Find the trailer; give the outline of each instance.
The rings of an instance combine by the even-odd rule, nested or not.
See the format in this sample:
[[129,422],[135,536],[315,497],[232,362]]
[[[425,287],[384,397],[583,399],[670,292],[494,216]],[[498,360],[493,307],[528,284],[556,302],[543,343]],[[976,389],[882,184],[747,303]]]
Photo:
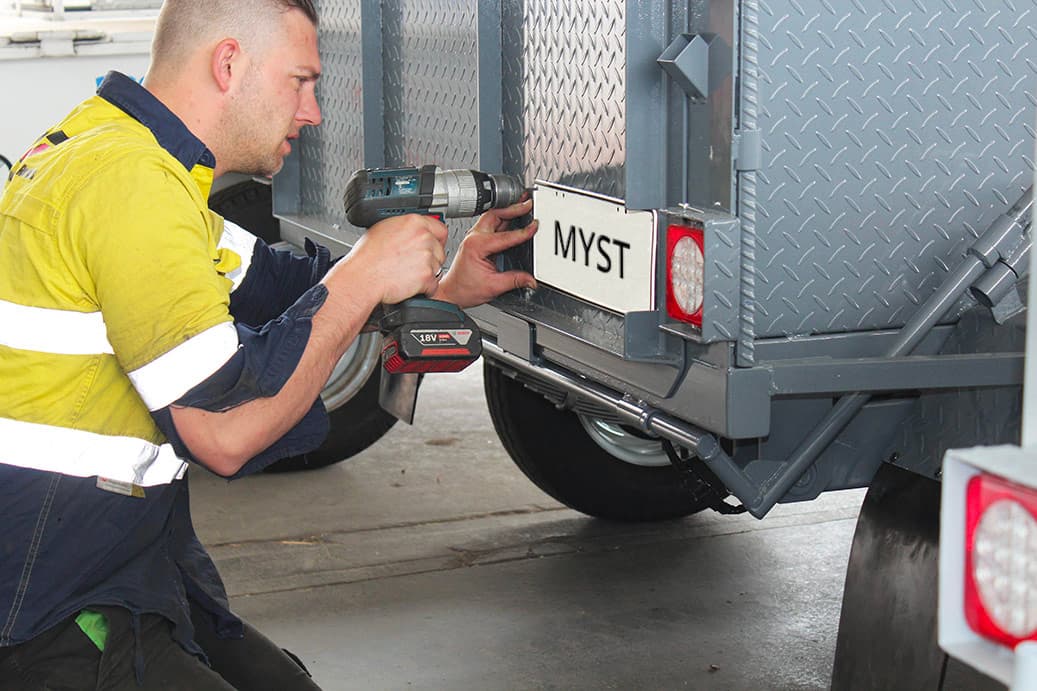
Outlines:
[[[1037,4],[1034,0],[865,2],[729,0],[573,0],[330,0],[320,3],[323,125],[304,135],[269,192],[278,239],[300,247],[307,236],[344,253],[362,232],[343,217],[343,186],[357,168],[431,164],[519,175],[532,189],[541,230],[531,244],[498,257],[500,266],[530,269],[540,284],[470,311],[483,332],[486,399],[496,431],[518,467],[547,494],[588,515],[620,520],[662,520],[709,509],[764,517],[777,503],[807,501],[834,489],[869,487],[849,565],[833,687],[936,688],[948,680],[948,656],[936,646],[936,563],[942,458],[948,449],[1019,442],[1025,299],[1016,284],[1027,271],[1033,198]],[[363,412],[381,377],[377,336],[363,336],[346,362],[344,411]],[[369,435],[357,424],[343,434],[356,449],[388,430],[384,417]],[[325,457],[342,458],[336,437],[344,423],[336,419]],[[452,223],[450,247],[455,249],[466,227]]]

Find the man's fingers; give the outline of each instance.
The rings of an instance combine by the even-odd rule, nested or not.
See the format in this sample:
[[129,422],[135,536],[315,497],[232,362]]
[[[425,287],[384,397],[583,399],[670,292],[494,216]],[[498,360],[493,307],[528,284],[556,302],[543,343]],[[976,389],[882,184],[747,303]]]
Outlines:
[[497,253],[526,242],[535,234],[539,226],[539,222],[534,220],[530,225],[522,229],[510,231],[504,231],[476,236],[473,241],[478,243],[479,253],[485,255]]
[[530,212],[532,208],[532,199],[527,199],[504,208],[495,210],[496,215],[501,219],[508,220],[522,216]]
[[532,275],[523,271],[513,270],[491,274],[483,280],[480,295],[477,299],[478,303],[485,302],[509,291],[526,288],[533,289],[537,288],[537,283]]
[[440,278],[434,277],[426,282],[424,290],[421,291],[417,294],[429,297],[435,295],[439,288]]
[[449,236],[449,229],[446,224],[432,217],[426,216],[422,216],[426,223],[426,227],[431,234],[437,239],[439,243],[445,245]]
[[435,263],[435,270],[438,271],[446,261],[446,253],[445,249],[442,245],[436,244],[433,248],[433,260]]
[[526,200],[501,209],[496,209],[488,211],[481,216],[473,228],[473,232],[494,233],[506,227],[506,222],[519,217],[529,214],[532,209],[532,199]]
[[534,278],[531,274],[521,271],[514,270],[495,274],[491,282],[496,290],[498,294],[511,290],[525,288],[535,289],[537,284]]

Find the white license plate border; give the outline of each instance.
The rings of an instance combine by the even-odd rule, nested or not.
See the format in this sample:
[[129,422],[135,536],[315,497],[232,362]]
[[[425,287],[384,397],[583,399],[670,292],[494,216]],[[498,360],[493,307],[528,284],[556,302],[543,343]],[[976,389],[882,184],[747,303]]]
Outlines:
[[[656,310],[657,279],[656,270],[656,259],[658,244],[658,231],[657,212],[648,210],[626,210],[624,200],[539,179],[533,185],[534,215],[540,222],[540,229],[534,238],[531,252],[533,273],[538,282],[602,309],[621,315],[636,312]],[[541,191],[549,191],[595,204],[609,205],[613,214],[622,210],[626,222],[632,227],[647,223],[649,239],[647,250],[641,260],[645,263],[640,268],[643,279],[647,281],[647,296],[639,295],[634,303],[622,305],[609,298],[602,298],[600,293],[560,281],[555,273],[542,274],[543,265],[538,258],[543,243],[554,243],[554,222],[560,220],[553,217],[546,219],[540,215],[538,209],[544,205],[542,199],[539,206],[536,198]]]

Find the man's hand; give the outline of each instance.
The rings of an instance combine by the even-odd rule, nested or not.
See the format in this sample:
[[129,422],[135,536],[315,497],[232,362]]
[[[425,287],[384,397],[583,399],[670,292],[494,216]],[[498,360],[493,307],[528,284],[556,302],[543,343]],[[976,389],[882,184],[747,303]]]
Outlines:
[[486,302],[508,291],[520,288],[536,288],[536,282],[531,274],[521,271],[499,272],[491,256],[531,239],[538,227],[536,219],[521,230],[506,230],[509,221],[527,214],[532,210],[532,200],[527,200],[502,209],[488,211],[481,216],[462,242],[449,270],[439,283],[439,290],[431,297],[455,304],[462,308],[475,306]]
[[439,274],[446,257],[445,246],[449,231],[446,225],[432,217],[410,214],[380,221],[367,230],[346,257],[337,263],[328,276],[332,281],[332,271],[351,275],[345,285],[349,291],[372,293],[376,303],[396,304],[416,295],[432,295],[439,287]]
[[439,286],[438,274],[445,258],[446,226],[433,218],[417,215],[407,215],[378,222],[360,239],[349,254],[334,265],[322,280],[329,291],[323,306],[314,314],[312,328],[303,355],[290,378],[275,396],[259,398],[219,413],[191,407],[172,407],[170,413],[180,437],[194,455],[214,472],[229,477],[238,471],[246,462],[285,434],[310,408],[345,350],[363,327],[373,309],[380,303],[398,303],[417,294],[433,294]]

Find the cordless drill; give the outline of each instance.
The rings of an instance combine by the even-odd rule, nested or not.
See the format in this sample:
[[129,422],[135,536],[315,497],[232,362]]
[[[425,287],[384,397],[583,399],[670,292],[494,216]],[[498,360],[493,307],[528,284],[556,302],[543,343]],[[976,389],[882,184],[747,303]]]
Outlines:
[[[346,186],[344,202],[347,219],[355,226],[367,228],[384,219],[411,213],[433,216],[439,219],[473,217],[493,208],[502,208],[518,202],[525,190],[519,179],[508,175],[494,175],[472,170],[443,170],[433,164],[419,168],[363,169],[354,173]],[[386,336],[382,354],[383,367],[391,373],[455,372],[464,369],[482,354],[481,335],[475,322],[457,306],[443,301],[424,298],[412,298],[397,305],[386,306],[379,320],[379,330]]]

